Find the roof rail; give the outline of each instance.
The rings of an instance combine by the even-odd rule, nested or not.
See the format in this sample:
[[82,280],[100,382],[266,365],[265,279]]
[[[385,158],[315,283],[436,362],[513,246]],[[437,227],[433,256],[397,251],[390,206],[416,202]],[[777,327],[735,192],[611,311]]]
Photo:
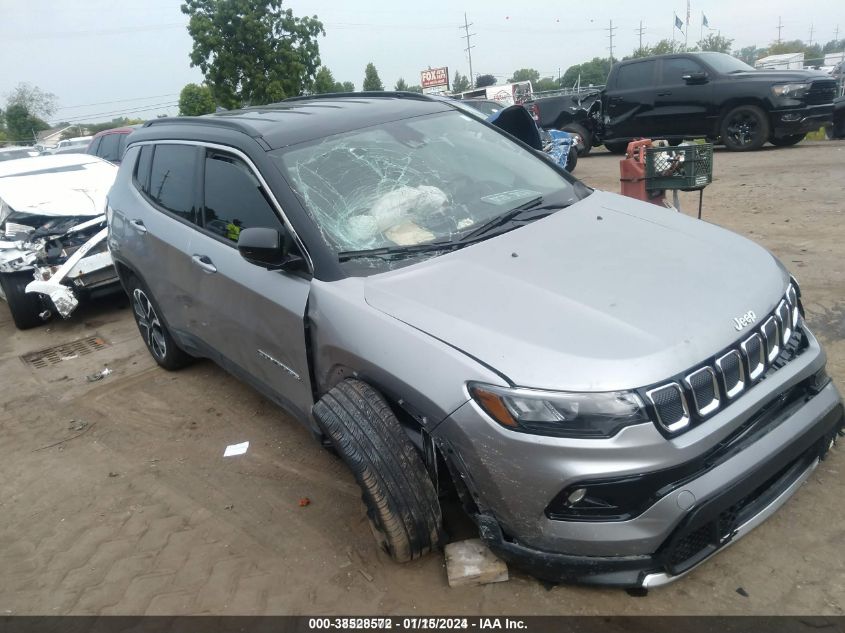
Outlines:
[[[254,137],[260,137],[261,133],[257,131],[254,127],[245,122],[242,118],[221,116],[165,117],[158,118],[147,121],[143,126],[145,128],[161,124],[194,125],[200,125],[218,127],[240,131]],[[243,111],[226,111],[239,113]]]
[[285,99],[283,102],[312,100],[357,97],[380,98],[406,98],[422,100],[432,100],[429,96],[421,93],[405,91],[362,91],[358,92],[330,93],[297,96]]

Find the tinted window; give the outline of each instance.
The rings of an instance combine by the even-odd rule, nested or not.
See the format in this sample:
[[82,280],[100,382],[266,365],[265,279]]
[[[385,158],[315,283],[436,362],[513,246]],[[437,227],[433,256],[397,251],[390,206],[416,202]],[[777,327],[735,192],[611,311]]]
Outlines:
[[683,75],[700,72],[704,72],[704,68],[698,63],[690,59],[679,58],[663,59],[661,78],[661,85],[678,85],[685,84],[684,80],[682,79]]
[[127,141],[129,134],[119,134],[118,137],[119,137],[118,154],[118,162],[121,161],[125,152]]
[[143,145],[140,150],[140,154],[136,166],[135,177],[139,185],[144,192],[149,194],[149,181],[151,162],[153,151],[153,146],[149,145]]
[[205,192],[204,225],[205,229],[236,243],[241,229],[245,228],[264,227],[281,229],[282,225],[263,193],[259,183],[247,166],[237,159],[224,154],[208,153],[205,163]]
[[194,206],[195,196],[194,188],[196,159],[197,151],[194,146],[161,144],[156,146],[154,151],[148,192],[151,199],[167,210],[190,222],[196,222],[196,215]]
[[620,90],[650,87],[653,83],[655,61],[648,61],[623,65],[617,70],[616,89]]
[[102,158],[111,162],[116,162],[120,159],[118,147],[120,135],[116,134],[107,134],[101,137],[99,147],[96,153]]
[[98,155],[98,150],[101,140],[101,136],[93,140],[91,144],[87,150],[87,153],[93,155]]

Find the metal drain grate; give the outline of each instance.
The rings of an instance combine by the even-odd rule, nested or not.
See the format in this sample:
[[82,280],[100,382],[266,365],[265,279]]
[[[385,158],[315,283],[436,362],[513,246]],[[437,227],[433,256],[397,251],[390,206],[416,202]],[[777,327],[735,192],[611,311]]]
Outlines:
[[36,368],[43,368],[58,364],[63,361],[90,354],[107,346],[107,344],[100,336],[91,336],[26,354],[21,357],[24,362]]

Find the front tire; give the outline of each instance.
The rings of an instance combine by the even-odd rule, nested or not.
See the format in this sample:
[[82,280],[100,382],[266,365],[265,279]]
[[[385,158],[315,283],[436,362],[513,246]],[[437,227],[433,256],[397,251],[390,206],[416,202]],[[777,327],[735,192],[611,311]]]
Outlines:
[[365,382],[348,378],[333,388],[316,403],[313,412],[318,424],[335,449],[353,473],[359,485],[373,532],[380,544],[396,562],[406,562],[425,556],[440,545],[442,516],[435,488],[416,450],[383,396]]
[[795,145],[801,141],[805,138],[806,134],[796,134],[780,137],[773,137],[769,139],[771,144],[775,146],[782,147]]
[[579,154],[577,148],[574,144],[570,149],[567,158],[566,171],[570,173],[574,172],[575,168],[577,164]]
[[39,326],[44,322],[39,315],[44,309],[38,295],[34,293],[26,293],[25,288],[33,279],[33,271],[24,271],[22,272],[4,273],[0,274],[0,281],[13,321],[18,329],[24,330]]
[[136,323],[149,352],[160,366],[168,370],[176,370],[190,363],[193,358],[178,347],[161,316],[161,310],[149,291],[140,281],[137,277],[131,276],[126,284],[130,302]]
[[732,109],[724,117],[720,125],[720,132],[722,141],[728,150],[735,151],[752,151],[760,149],[770,136],[770,128],[767,115],[761,108],[751,105],[743,105]]

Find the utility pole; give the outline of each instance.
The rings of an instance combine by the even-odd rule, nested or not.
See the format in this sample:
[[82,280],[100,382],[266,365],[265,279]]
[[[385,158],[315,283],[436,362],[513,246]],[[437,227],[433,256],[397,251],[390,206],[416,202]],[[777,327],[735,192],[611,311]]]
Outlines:
[[469,28],[474,23],[468,23],[466,12],[464,25],[457,28],[464,29],[465,35],[460,37],[466,40],[467,47],[464,49],[468,56],[470,73],[469,75],[470,79],[470,87],[471,89],[475,88],[475,79],[472,66],[471,49],[475,47],[473,45],[472,47],[470,38],[476,35],[475,33],[469,34]]
[[686,19],[685,38],[684,49],[686,50],[688,47],[688,35],[690,23],[690,0],[687,0],[686,13]]
[[642,23],[642,19],[641,21],[640,19],[639,28],[635,30],[638,32],[639,38],[639,49],[642,50],[643,46],[643,35],[645,30]]
[[613,27],[612,18],[609,22],[609,28],[607,29],[609,33],[609,40],[610,62],[611,67],[613,63],[613,32],[619,27]]
[[811,23],[809,36],[809,40],[808,45],[812,46],[813,40],[814,29],[814,25]]
[[782,24],[781,16],[779,16],[778,27],[777,25],[778,35],[777,42],[780,44],[782,40],[781,33],[783,25]]

